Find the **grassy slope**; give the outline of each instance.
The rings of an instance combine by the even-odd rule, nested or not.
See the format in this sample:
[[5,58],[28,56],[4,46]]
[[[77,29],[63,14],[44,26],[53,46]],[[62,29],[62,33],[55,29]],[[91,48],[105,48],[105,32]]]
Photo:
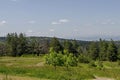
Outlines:
[[0,80],[49,80],[47,79],[42,79],[31,77],[24,77],[16,76],[6,75],[0,74]]
[[110,62],[104,62],[104,68],[103,70],[99,70],[98,68],[89,67],[89,65],[87,64],[79,64],[79,66],[77,67],[69,67],[68,71],[65,67],[57,67],[56,71],[53,66],[49,66],[44,64],[44,58],[42,57],[15,57],[17,58],[9,57],[0,57],[0,73],[5,76],[8,75],[8,76],[12,76],[13,78],[18,77],[18,78],[22,78],[24,79],[20,79],[20,80],[24,80],[25,79],[23,78],[27,78],[27,80],[33,79],[32,80],[50,79],[59,80],[63,79],[66,80],[70,79],[79,80],[90,79],[94,78],[94,76],[110,77],[115,79],[120,80],[120,66],[118,66],[117,62],[112,63]]

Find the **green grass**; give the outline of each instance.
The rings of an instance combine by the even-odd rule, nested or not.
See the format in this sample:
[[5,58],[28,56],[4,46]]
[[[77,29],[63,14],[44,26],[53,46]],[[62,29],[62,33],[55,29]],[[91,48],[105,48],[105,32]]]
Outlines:
[[94,67],[90,67],[88,66],[90,65],[81,63],[77,66],[79,67],[69,67],[69,69],[68,69],[65,67],[58,67],[58,65],[55,71],[55,68],[53,66],[45,65],[44,62],[44,58],[42,57],[0,57],[0,73],[4,75],[18,76],[27,77],[32,77],[40,79],[58,80],[82,80],[93,79],[95,75],[96,76],[105,77],[113,78],[119,80],[120,80],[120,67],[117,62],[103,62],[104,68],[103,70],[99,70],[98,68]]

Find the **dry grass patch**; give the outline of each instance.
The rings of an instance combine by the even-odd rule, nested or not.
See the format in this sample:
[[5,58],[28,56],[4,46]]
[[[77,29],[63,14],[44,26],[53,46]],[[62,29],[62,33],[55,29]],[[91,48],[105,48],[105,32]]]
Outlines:
[[30,77],[23,77],[17,76],[5,75],[0,74],[0,80],[49,80],[47,79],[42,79]]

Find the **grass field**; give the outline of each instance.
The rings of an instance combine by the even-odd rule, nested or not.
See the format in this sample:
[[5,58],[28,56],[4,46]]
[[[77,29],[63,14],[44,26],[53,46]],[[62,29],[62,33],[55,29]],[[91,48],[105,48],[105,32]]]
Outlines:
[[91,80],[95,78],[95,76],[103,77],[114,78],[116,80],[120,80],[120,67],[117,62],[103,62],[104,68],[103,70],[99,70],[99,69],[95,67],[91,67],[87,64],[83,64],[81,63],[77,66],[79,67],[69,67],[69,69],[68,69],[65,67],[57,67],[55,71],[55,68],[52,66],[51,66],[44,64],[44,58],[42,57],[0,57],[0,80]]

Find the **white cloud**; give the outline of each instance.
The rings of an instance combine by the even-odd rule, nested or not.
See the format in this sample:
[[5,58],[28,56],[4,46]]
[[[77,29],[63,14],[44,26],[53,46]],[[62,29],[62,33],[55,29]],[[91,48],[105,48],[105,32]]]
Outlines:
[[106,19],[108,20],[104,20],[101,24],[106,25],[113,25],[117,23],[110,19]]
[[88,23],[84,24],[84,26],[88,26],[86,27],[91,26],[94,24]]
[[102,22],[103,23],[100,23],[104,25],[109,23],[105,22]]
[[69,22],[69,20],[67,19],[61,19],[57,21],[54,21],[50,24],[54,25],[61,24]]
[[52,32],[56,31],[53,29],[48,30],[51,32]]
[[117,24],[115,22],[111,22],[112,25]]
[[103,22],[100,24],[107,25],[113,25],[117,23],[113,22]]
[[61,24],[59,22],[53,22],[51,23],[52,25]]
[[62,23],[66,23],[70,21],[67,19],[60,19],[59,22]]
[[28,22],[28,23],[33,24],[35,24],[37,22],[33,20],[29,21]]
[[77,29],[72,30],[75,32],[80,31]]
[[5,20],[1,20],[3,21],[0,21],[0,25],[3,25],[7,23]]
[[32,30],[28,30],[27,33],[32,33],[34,31]]
[[25,33],[27,36],[31,36],[34,35],[34,31],[30,29],[25,32]]

